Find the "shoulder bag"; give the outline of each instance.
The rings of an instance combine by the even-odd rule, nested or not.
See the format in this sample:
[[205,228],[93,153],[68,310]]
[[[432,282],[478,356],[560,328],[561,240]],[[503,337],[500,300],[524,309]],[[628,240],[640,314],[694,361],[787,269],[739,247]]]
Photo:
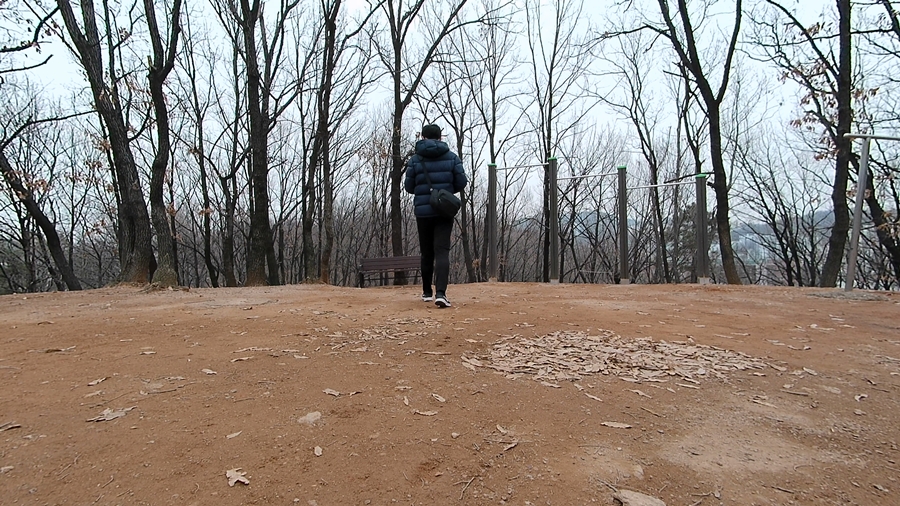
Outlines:
[[423,168],[424,173],[430,189],[430,197],[429,204],[438,214],[444,217],[451,218],[455,217],[461,207],[461,200],[451,192],[443,189],[435,189],[432,184],[424,159],[419,156],[419,160]]

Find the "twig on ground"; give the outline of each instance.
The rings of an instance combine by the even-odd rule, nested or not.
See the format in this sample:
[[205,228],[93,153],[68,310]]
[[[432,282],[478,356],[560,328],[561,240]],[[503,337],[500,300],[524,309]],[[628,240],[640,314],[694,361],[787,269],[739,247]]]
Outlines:
[[462,500],[465,492],[469,486],[473,481],[474,481],[475,477],[474,475],[470,480],[468,480],[463,488],[459,497],[459,500]]

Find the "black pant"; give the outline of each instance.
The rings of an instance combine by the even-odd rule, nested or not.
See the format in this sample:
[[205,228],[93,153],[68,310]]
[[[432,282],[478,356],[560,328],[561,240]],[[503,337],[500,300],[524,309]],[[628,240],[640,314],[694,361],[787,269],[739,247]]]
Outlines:
[[421,264],[421,270],[424,294],[432,294],[432,280],[434,281],[435,295],[444,295],[449,281],[451,236],[454,219],[442,217],[416,218],[422,259]]

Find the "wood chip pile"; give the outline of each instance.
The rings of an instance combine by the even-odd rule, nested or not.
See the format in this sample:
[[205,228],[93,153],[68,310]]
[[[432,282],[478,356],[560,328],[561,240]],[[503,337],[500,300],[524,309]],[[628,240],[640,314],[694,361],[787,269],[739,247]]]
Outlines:
[[598,329],[597,333],[589,335],[583,332],[561,331],[531,338],[515,335],[505,337],[495,344],[487,355],[462,356],[463,365],[473,370],[492,369],[512,378],[528,375],[537,381],[574,381],[590,375],[600,374],[616,376],[627,381],[640,382],[667,382],[669,377],[694,383],[703,378],[724,378],[728,372],[766,368],[765,363],[748,355],[715,347],[684,342],[655,341],[650,338],[623,338],[611,331]]

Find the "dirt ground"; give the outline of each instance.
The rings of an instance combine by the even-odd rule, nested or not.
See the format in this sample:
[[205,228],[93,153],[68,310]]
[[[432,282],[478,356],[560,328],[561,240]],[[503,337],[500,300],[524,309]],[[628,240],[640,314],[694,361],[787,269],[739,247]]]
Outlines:
[[157,290],[128,286],[82,292],[0,296],[0,503],[48,505],[383,505],[404,504],[619,505],[613,495],[636,491],[674,505],[900,505],[900,294],[768,287],[505,284],[451,285],[452,308],[440,309],[419,300],[418,287],[340,288],[314,285],[234,289]]

